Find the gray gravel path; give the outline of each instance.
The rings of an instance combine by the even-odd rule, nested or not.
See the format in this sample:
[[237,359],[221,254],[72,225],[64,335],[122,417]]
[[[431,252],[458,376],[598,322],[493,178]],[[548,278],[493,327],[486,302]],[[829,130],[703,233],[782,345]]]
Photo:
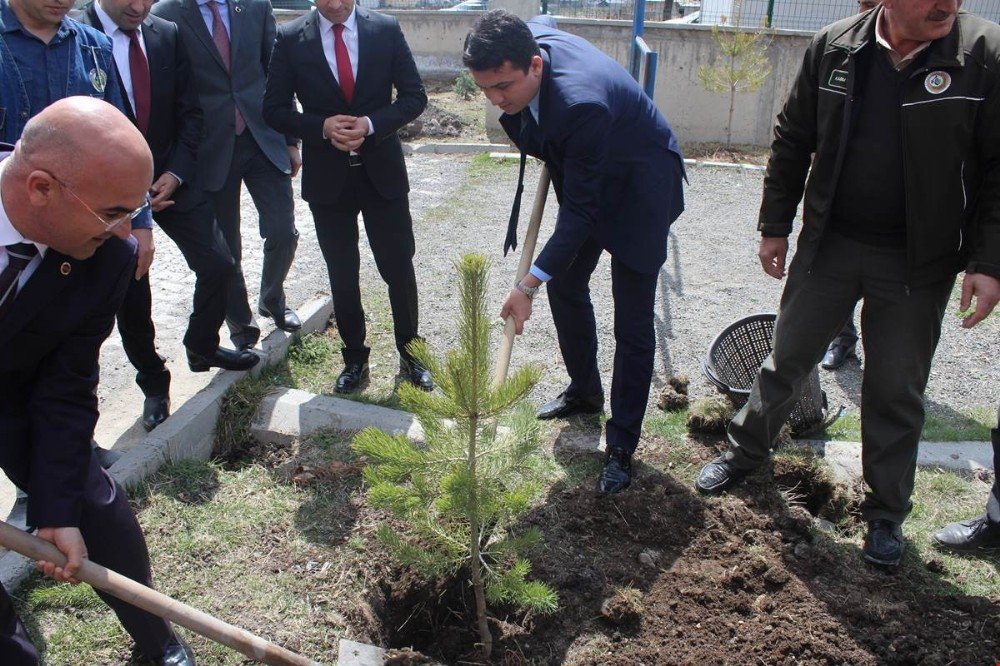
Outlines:
[[[694,395],[706,395],[715,391],[700,374],[699,361],[716,335],[728,323],[752,313],[776,310],[783,284],[764,275],[755,256],[759,237],[754,228],[762,190],[762,172],[698,166],[690,168],[686,211],[673,227],[667,262],[660,276],[656,324],[658,344],[654,390],[673,374],[689,374]],[[515,161],[468,181],[447,204],[427,212],[417,223],[418,263],[423,334],[441,350],[455,343],[453,324],[455,288],[441,269],[463,252],[483,251],[495,261],[491,294],[498,306],[513,278],[518,257],[502,258],[500,251],[516,177]],[[972,331],[960,329],[955,307],[950,307],[926,398],[932,411],[945,417],[973,406],[996,405],[1000,398],[1000,316],[996,315]],[[514,349],[513,364],[537,361],[547,369],[533,397],[540,401],[556,395],[568,380],[561,360],[544,290],[536,300],[533,318]],[[605,254],[590,285],[598,312],[600,362],[607,391],[610,385],[613,350],[610,262]],[[837,372],[821,371],[821,381],[831,404],[857,411],[863,363],[852,360]],[[529,212],[539,167],[533,164],[528,171],[524,210]],[[555,202],[552,194],[540,238],[547,238],[554,224]]]

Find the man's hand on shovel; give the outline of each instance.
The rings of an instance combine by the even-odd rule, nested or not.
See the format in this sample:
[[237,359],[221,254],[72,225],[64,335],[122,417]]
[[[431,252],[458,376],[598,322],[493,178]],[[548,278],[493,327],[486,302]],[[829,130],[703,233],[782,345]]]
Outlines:
[[78,571],[83,560],[87,558],[87,549],[79,529],[75,527],[61,527],[57,528],[40,528],[37,532],[38,537],[55,545],[66,558],[66,563],[61,567],[52,562],[43,560],[36,561],[35,567],[45,575],[59,582],[67,582],[76,586],[80,581],[74,577]]
[[[524,322],[528,321],[531,317],[531,299],[522,291],[516,287],[507,294],[507,299],[500,310],[500,318],[505,320],[509,317],[514,317],[514,332],[519,336],[524,330]],[[542,282],[533,275],[528,274],[524,278],[524,284],[530,287],[536,287]]]

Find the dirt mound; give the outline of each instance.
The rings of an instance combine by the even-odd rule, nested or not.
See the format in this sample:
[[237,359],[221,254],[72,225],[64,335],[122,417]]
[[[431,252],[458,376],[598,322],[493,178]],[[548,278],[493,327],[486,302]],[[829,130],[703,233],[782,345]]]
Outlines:
[[[494,664],[849,663],[993,663],[1000,654],[1000,604],[997,599],[954,596],[930,570],[910,566],[906,574],[918,584],[901,585],[897,576],[863,565],[857,548],[840,545],[811,530],[812,515],[826,514],[837,505],[837,494],[807,461],[776,464],[777,485],[759,475],[735,496],[710,501],[694,494],[688,484],[643,465],[631,489],[610,499],[596,496],[589,484],[570,487],[557,483],[543,504],[525,522],[541,529],[546,540],[533,557],[533,576],[558,589],[560,612],[550,616],[532,616],[501,608],[493,608]],[[465,582],[427,583],[397,569],[384,570],[372,606],[389,647],[409,647],[444,663],[478,663],[470,621],[472,600]],[[663,450],[643,455],[646,462],[662,463]],[[789,488],[800,501],[788,506]],[[569,455],[562,463],[580,462]]]
[[460,137],[468,124],[460,117],[432,103],[428,103],[426,108],[420,116],[399,131],[402,140],[411,140],[422,137],[436,138],[445,137]]

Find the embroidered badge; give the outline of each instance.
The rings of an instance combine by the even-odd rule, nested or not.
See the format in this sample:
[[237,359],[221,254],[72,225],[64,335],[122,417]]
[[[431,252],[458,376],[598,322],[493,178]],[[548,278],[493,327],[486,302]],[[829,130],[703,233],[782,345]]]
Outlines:
[[89,71],[89,79],[93,87],[97,92],[102,93],[104,92],[108,78],[106,72],[99,68],[95,68]]
[[831,72],[828,83],[828,87],[846,90],[847,84],[848,71],[836,69]]
[[925,79],[924,86],[928,93],[936,95],[942,93],[948,89],[951,83],[951,77],[947,72],[941,71],[936,71],[929,73]]

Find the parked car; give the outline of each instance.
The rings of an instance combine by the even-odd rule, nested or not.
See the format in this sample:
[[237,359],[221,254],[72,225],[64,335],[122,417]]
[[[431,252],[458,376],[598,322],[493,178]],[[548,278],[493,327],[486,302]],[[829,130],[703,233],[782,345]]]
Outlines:
[[464,0],[453,6],[444,9],[441,11],[485,11],[489,9],[489,0]]

